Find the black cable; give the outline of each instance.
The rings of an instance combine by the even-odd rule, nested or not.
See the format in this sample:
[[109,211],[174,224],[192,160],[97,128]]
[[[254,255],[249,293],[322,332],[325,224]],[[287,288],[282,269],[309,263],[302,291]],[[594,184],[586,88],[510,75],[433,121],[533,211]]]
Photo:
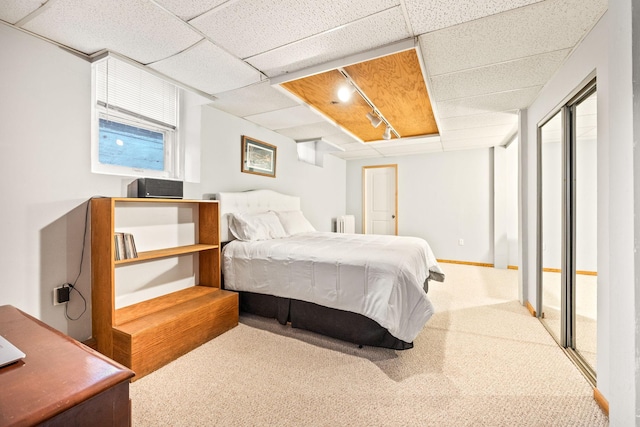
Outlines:
[[65,317],[69,320],[74,321],[79,319],[83,316],[87,309],[87,303],[86,299],[82,294],[75,286],[82,273],[83,262],[84,258],[84,254],[86,246],[86,238],[88,226],[88,221],[89,207],[94,196],[87,201],[87,205],[85,214],[85,218],[83,238],[82,248],[80,262],[79,271],[73,283],[68,283],[64,284],[69,287],[71,290],[69,295],[71,295],[71,291],[76,291],[83,301],[83,310],[78,316],[74,318],[69,316],[68,311],[68,303],[66,304],[65,309]]

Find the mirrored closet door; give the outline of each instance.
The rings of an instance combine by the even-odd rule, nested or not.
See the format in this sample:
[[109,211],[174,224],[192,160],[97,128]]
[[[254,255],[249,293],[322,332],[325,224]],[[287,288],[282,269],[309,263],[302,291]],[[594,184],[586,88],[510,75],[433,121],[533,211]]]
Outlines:
[[597,154],[597,95],[595,80],[587,85],[538,128],[540,206],[539,211],[539,260],[538,310],[541,320],[552,335],[593,381],[595,381],[597,312]]

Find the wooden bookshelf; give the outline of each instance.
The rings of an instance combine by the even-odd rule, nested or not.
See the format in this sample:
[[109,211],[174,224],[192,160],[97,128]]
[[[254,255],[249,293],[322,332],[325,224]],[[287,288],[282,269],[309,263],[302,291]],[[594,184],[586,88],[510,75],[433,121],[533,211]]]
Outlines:
[[[132,369],[138,379],[211,339],[236,326],[238,322],[238,297],[236,293],[220,289],[219,209],[216,201],[168,199],[97,198],[91,200],[92,302],[93,337],[98,351]],[[155,248],[139,252],[137,258],[115,260],[115,247],[114,238],[116,219],[119,210],[132,206],[147,209],[152,217],[154,208],[161,206],[171,206],[193,209],[195,235],[193,244]],[[137,263],[149,263],[149,275],[153,276],[153,263],[157,260],[185,255],[197,257],[199,282],[190,287],[151,298],[123,307],[116,307],[116,270]]]

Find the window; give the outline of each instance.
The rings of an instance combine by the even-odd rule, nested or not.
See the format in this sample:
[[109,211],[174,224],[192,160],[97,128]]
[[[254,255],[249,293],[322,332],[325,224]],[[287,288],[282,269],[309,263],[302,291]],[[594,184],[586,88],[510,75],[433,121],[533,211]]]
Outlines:
[[184,179],[180,150],[178,124],[179,89],[174,85],[136,66],[111,56],[93,63],[93,98],[92,171],[98,173],[171,179]]

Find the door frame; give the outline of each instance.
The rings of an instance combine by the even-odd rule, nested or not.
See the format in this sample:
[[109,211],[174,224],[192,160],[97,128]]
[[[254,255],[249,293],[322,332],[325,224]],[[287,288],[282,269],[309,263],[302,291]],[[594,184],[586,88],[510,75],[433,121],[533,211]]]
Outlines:
[[398,235],[398,187],[398,164],[385,164],[381,165],[362,166],[362,233],[366,235],[367,229],[367,176],[366,172],[368,169],[385,168],[393,168],[395,175],[395,192],[394,190],[395,198],[395,235]]

